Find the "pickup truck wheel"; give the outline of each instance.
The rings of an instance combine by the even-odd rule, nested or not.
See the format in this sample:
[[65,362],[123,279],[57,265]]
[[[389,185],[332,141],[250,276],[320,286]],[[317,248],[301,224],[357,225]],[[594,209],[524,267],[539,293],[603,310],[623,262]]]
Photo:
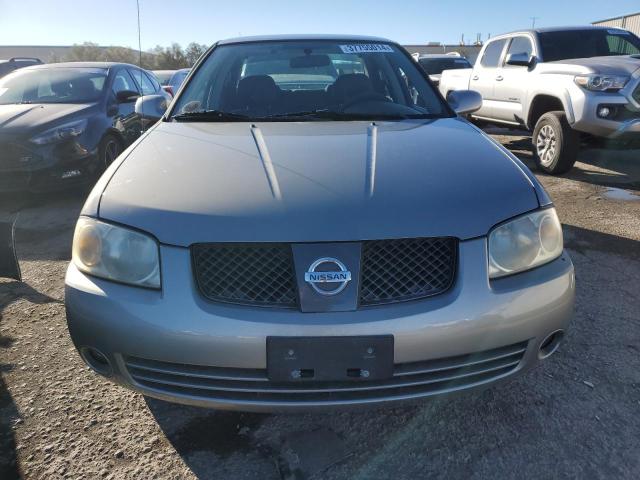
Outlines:
[[568,123],[564,111],[554,111],[543,114],[538,121],[534,129],[532,138],[534,159],[538,168],[543,171],[550,174],[561,174],[570,170],[575,163],[579,147],[579,133],[572,129]]

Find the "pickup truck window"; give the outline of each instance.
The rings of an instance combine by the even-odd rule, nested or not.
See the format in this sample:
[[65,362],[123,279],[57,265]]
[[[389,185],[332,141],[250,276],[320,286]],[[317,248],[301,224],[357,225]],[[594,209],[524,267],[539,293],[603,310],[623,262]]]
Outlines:
[[507,39],[500,39],[489,43],[486,47],[483,55],[481,61],[481,66],[489,68],[495,68],[497,67],[504,47],[506,43]]
[[571,30],[547,32],[540,32],[539,37],[542,52],[542,58],[545,62],[569,59],[636,54],[640,53],[640,39],[626,30],[606,29],[590,29],[588,30]]
[[[507,54],[525,54],[530,57],[533,53],[533,49],[531,41],[528,37],[523,36],[513,37],[510,43]],[[505,67],[511,68],[515,67],[514,66],[504,64]],[[506,62],[506,56],[505,59]]]

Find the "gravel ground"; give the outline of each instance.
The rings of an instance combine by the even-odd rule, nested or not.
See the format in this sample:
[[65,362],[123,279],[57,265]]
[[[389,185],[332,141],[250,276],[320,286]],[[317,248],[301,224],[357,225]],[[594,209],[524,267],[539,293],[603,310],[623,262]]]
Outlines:
[[[528,375],[482,393],[426,402],[418,406],[394,410],[304,415],[264,415],[218,412],[174,405],[142,397],[94,375],[83,365],[68,336],[63,307],[63,276],[69,258],[73,225],[82,204],[81,195],[59,195],[33,200],[19,214],[17,238],[25,283],[0,280],[0,479],[25,478],[174,478],[249,479],[524,478],[639,478],[640,465],[640,151],[587,150],[572,172],[562,177],[539,176],[556,203],[565,231],[565,238],[576,267],[578,286],[577,310],[572,328],[558,353]],[[495,129],[490,132],[531,166],[527,140],[521,133]],[[20,202],[0,198],[0,215],[8,216]]]

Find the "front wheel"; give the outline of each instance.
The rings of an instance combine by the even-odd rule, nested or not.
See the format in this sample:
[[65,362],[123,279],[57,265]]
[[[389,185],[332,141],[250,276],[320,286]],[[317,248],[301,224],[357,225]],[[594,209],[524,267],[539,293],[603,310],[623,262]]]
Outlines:
[[579,147],[579,133],[572,129],[567,120],[564,111],[554,111],[543,114],[535,125],[532,138],[534,158],[537,168],[547,173],[554,175],[565,173],[572,168],[576,160]]
[[121,143],[118,138],[113,135],[106,135],[100,143],[99,152],[100,167],[103,172],[119,155],[123,151]]

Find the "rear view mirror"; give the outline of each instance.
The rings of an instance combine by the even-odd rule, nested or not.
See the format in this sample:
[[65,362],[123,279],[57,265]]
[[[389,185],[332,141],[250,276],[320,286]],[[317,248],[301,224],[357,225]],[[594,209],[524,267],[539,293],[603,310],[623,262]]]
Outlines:
[[302,68],[321,67],[330,65],[331,63],[329,56],[325,55],[304,55],[306,56],[293,57],[290,61],[290,68]]
[[462,115],[472,113],[478,110],[482,107],[482,96],[478,92],[470,90],[451,91],[447,97],[447,101],[457,114]]
[[116,98],[119,104],[120,103],[129,103],[134,101],[141,96],[138,92],[129,90],[122,90],[118,92],[117,91]]
[[533,57],[525,53],[517,53],[513,54],[508,54],[506,60],[506,64],[514,66],[524,66],[529,67],[533,62]]
[[167,109],[167,102],[163,95],[150,95],[141,97],[136,100],[135,111],[143,120],[154,123],[162,118]]

